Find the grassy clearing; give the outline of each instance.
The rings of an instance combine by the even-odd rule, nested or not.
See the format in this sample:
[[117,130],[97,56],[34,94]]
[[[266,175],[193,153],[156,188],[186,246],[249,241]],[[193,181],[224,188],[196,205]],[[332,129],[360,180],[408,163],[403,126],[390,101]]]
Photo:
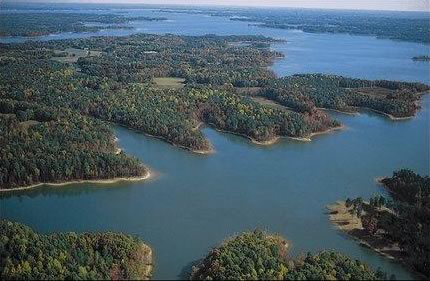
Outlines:
[[61,56],[55,57],[50,58],[52,59],[60,62],[69,63],[73,63],[77,62],[79,58],[83,57],[96,56],[101,56],[103,52],[99,51],[95,51],[87,50],[72,48],[67,48],[64,50],[54,50],[54,53],[60,55],[61,53]]
[[257,96],[253,96],[255,97],[250,97],[252,100],[264,106],[268,106],[276,109],[288,111],[292,112],[295,111],[290,108],[285,106],[284,106],[277,102],[272,100],[266,99],[268,98]]
[[385,97],[391,94],[395,93],[395,91],[386,88],[378,87],[361,87],[359,88],[354,88],[350,90],[352,90],[365,95],[378,97],[383,96]]
[[34,120],[30,120],[26,121],[20,122],[20,126],[26,129],[27,129],[31,126],[39,124],[41,122]]
[[166,77],[156,77],[158,78],[153,78],[153,83],[159,88],[173,88],[175,89],[182,88],[185,86],[184,81],[185,83],[185,79],[184,78]]

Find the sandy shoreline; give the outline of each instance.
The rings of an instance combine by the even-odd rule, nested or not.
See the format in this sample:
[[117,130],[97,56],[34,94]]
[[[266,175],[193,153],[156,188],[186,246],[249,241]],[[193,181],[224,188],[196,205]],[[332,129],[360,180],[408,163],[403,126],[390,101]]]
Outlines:
[[311,133],[309,137],[310,138],[311,138],[318,135],[326,134],[336,131],[345,129],[346,127],[345,125],[341,124],[341,125],[336,127],[330,128],[326,130],[318,132]]
[[416,111],[413,116],[401,117],[396,117],[391,114],[387,113],[381,111],[366,107],[351,107],[356,111],[344,111],[336,109],[324,108],[318,108],[318,109],[326,111],[330,111],[348,115],[355,116],[360,115],[361,111],[368,111],[382,115],[394,121],[407,120],[411,119],[415,117]]
[[[366,107],[357,107],[353,106],[350,108],[356,110],[354,111],[345,111],[337,109],[323,108],[317,108],[319,109],[327,111],[332,111],[344,114],[353,115],[359,115],[361,110],[362,111],[368,111],[383,115],[393,121],[397,121],[408,120],[414,118],[419,110],[415,111],[412,116],[400,117],[395,117],[394,115],[387,113],[374,109]],[[415,103],[417,104],[415,105],[420,105],[421,101],[421,98],[425,95],[430,93],[427,91],[423,91],[425,92],[420,92],[415,94],[420,97],[419,98]]]
[[327,206],[329,217],[330,222],[337,228],[359,242],[363,246],[371,249],[381,255],[390,259],[401,261],[402,259],[402,252],[396,243],[391,243],[385,239],[377,238],[373,236],[366,233],[359,218],[349,212],[349,209],[345,205],[345,201],[338,201],[335,203]]
[[142,272],[141,279],[144,280],[150,280],[152,275],[153,267],[153,253],[152,248],[148,245],[142,242],[141,245],[142,252],[144,256],[141,258],[141,262],[143,266],[144,271]]
[[[394,115],[387,113],[374,109],[366,107],[350,107],[357,111],[351,112],[333,109],[323,108],[320,109],[326,110],[333,111],[341,113],[353,115],[360,114],[360,111],[368,111],[383,115],[393,121],[397,121],[408,120],[414,118],[419,110],[416,110],[413,114],[414,115],[403,117],[395,117]],[[422,92],[415,93],[419,98],[415,103],[418,107],[420,110],[420,106],[422,99],[423,96],[430,93],[429,91],[426,91]]]
[[385,183],[384,185],[383,180],[387,178],[388,177],[377,177],[374,179],[377,184],[385,186]]
[[215,128],[215,130],[221,132],[240,136],[246,138],[255,144],[265,146],[269,146],[274,144],[281,140],[283,138],[291,139],[299,141],[310,142],[312,141],[312,137],[319,135],[326,134],[339,130],[345,129],[347,127],[342,124],[342,125],[328,129],[323,131],[312,133],[309,136],[305,137],[298,137],[280,136],[276,136],[266,141],[260,141],[253,139],[253,138],[243,134],[229,131],[227,131]]
[[145,175],[137,177],[125,177],[106,179],[102,179],[80,180],[76,180],[64,182],[40,183],[35,184],[27,186],[20,187],[7,189],[0,189],[0,193],[3,193],[26,190],[32,189],[43,186],[48,186],[59,187],[74,184],[88,183],[97,184],[111,184],[126,181],[132,181],[130,182],[147,180],[151,178],[151,173],[149,169]]
[[326,130],[318,132],[311,133],[309,136],[305,137],[286,137],[288,138],[300,141],[311,142],[313,137],[316,136],[331,133],[335,131],[342,130],[346,128],[346,126],[342,124],[341,125],[336,127],[330,128]]
[[269,140],[265,141],[258,141],[252,138],[248,137],[247,138],[251,140],[252,143],[259,145],[267,146],[272,145],[278,142],[281,138],[280,136],[277,136]]
[[414,118],[416,114],[416,111],[412,116],[402,117],[396,117],[391,114],[387,113],[377,110],[365,107],[362,108],[362,110],[367,110],[384,116],[390,119],[391,120],[395,121],[408,120]]
[[356,241],[362,246],[370,249],[382,256],[400,263],[419,279],[425,280],[426,278],[423,274],[415,270],[412,265],[405,261],[403,252],[398,245],[399,244],[387,240],[382,237],[375,237],[375,235],[369,235],[364,230],[360,220],[355,216],[349,213],[349,209],[345,206],[345,201],[337,201],[336,203],[325,206],[328,209],[329,221],[338,229]]
[[[319,135],[330,133],[335,131],[347,128],[343,124],[339,126],[322,131],[318,132],[311,133],[310,135],[303,137],[277,136],[265,141],[259,141],[249,136],[240,133],[224,130],[217,128],[212,124],[207,124],[209,126],[219,132],[227,133],[240,136],[249,139],[253,143],[258,145],[267,146],[275,144],[282,138],[287,138],[299,141],[309,142],[312,141],[312,137]],[[122,127],[147,136],[156,138],[164,141],[172,145],[189,151],[195,153],[205,155],[212,154],[216,152],[211,143],[209,143],[210,148],[206,149],[198,150],[193,149],[180,145],[174,143],[161,136],[155,136],[137,129],[126,126],[121,124],[111,123],[111,124]],[[199,122],[192,130],[198,130],[202,127],[206,125],[204,122]],[[119,153],[123,150],[118,149],[117,153]],[[116,143],[119,138],[115,138]]]

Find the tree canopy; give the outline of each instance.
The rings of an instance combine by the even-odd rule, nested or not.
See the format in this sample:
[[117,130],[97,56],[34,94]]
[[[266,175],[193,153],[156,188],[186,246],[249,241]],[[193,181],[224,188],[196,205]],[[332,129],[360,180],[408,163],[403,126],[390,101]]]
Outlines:
[[219,247],[212,249],[206,257],[200,261],[198,265],[194,266],[190,278],[193,280],[378,280],[386,278],[385,274],[379,271],[375,272],[367,265],[357,260],[353,260],[339,253],[331,251],[325,251],[315,254],[308,253],[305,258],[292,258],[288,257],[288,244],[282,237],[257,230],[257,231],[244,233],[229,239],[222,243]]
[[5,220],[0,220],[0,279],[5,280],[91,280],[102,279],[125,280],[148,279],[151,273],[152,255],[151,249],[140,240],[133,237],[121,234],[108,232],[104,233],[87,233],[79,234],[72,232],[67,233],[41,234],[35,232],[27,226]]
[[391,194],[392,198],[387,199],[382,196],[376,196],[370,199],[369,203],[364,202],[363,199],[359,198],[352,200],[347,200],[347,204],[351,205],[356,214],[361,220],[363,227],[370,236],[381,236],[386,241],[391,241],[398,244],[402,254],[401,258],[421,273],[428,277],[430,276],[430,178],[427,176],[421,176],[408,169],[403,169],[394,172],[392,177],[385,178],[381,181]]

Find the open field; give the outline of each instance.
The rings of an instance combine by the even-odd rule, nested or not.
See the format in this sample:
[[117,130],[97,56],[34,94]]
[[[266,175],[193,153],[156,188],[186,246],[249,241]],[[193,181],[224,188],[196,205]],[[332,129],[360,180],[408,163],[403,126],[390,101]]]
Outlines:
[[168,77],[156,77],[158,78],[153,78],[153,83],[159,88],[171,88],[176,89],[183,88],[185,84],[184,85],[185,80],[184,78]]
[[77,62],[79,58],[83,57],[96,56],[101,56],[103,52],[99,51],[94,51],[82,49],[71,48],[67,48],[64,50],[54,50],[54,53],[60,55],[57,57],[52,57],[53,60],[66,63],[75,63]]

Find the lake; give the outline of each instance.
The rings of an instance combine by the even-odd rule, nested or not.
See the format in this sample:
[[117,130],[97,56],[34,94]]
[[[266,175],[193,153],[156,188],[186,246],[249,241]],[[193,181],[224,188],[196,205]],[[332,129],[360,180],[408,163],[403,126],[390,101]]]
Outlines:
[[[153,247],[155,255],[154,279],[180,278],[193,262],[203,257],[209,250],[231,235],[258,228],[281,234],[292,243],[291,255],[326,249],[334,249],[396,275],[398,279],[410,279],[414,277],[403,267],[363,247],[337,230],[329,223],[325,206],[337,200],[360,196],[366,198],[385,191],[375,183],[375,177],[391,175],[393,170],[408,167],[419,173],[428,174],[430,170],[429,128],[430,124],[430,98],[427,94],[422,103],[423,108],[414,119],[403,121],[392,121],[373,113],[363,113],[357,116],[329,113],[347,126],[345,130],[315,137],[310,143],[285,139],[272,146],[258,146],[243,138],[206,128],[204,132],[217,150],[213,155],[197,155],[175,147],[156,139],[119,127],[114,128],[121,147],[128,153],[136,156],[155,171],[156,177],[147,182],[118,183],[110,185],[94,184],[78,184],[65,187],[43,187],[28,191],[0,195],[0,217],[27,224],[39,232],[65,231],[116,231],[139,236]],[[289,40],[285,43],[274,44],[273,48],[283,52],[287,58],[275,61],[273,69],[280,76],[297,73],[316,72],[340,74],[360,78],[429,82],[429,64],[411,61],[412,56],[430,53],[427,45],[381,40],[371,37],[334,34],[316,34],[255,27],[242,22],[230,21],[226,18],[197,15],[159,13],[152,10],[127,10],[130,15],[166,16],[170,21],[158,22],[133,22],[134,30],[103,31],[92,34],[62,34],[37,38],[41,40],[89,36],[104,34],[123,35],[135,32],[170,33],[192,35],[213,34],[261,34]]]

